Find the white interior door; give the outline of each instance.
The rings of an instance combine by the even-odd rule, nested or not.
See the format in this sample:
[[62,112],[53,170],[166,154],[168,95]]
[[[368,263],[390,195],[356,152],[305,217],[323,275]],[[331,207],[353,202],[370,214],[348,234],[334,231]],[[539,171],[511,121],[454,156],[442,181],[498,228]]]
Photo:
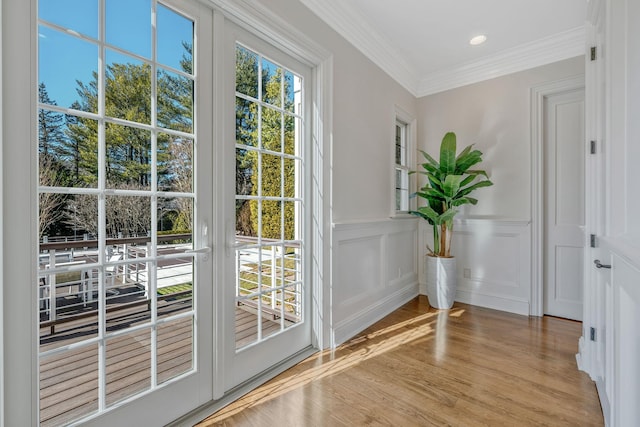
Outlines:
[[585,242],[585,176],[584,172],[585,156],[584,123],[584,89],[577,90],[545,97],[544,109],[545,113],[545,212],[544,229],[545,247],[544,266],[545,274],[544,297],[544,314],[577,320],[581,320],[583,313],[583,289]]
[[228,92],[230,99],[227,120],[235,125],[229,127],[225,145],[226,175],[229,179],[224,203],[227,216],[227,248],[225,262],[225,283],[221,311],[224,316],[225,392],[303,350],[311,347],[311,336],[308,247],[310,203],[308,199],[309,177],[308,157],[307,94],[311,78],[310,68],[232,24],[228,24],[226,54],[229,59],[226,87],[234,89]]
[[40,241],[37,261],[38,286],[38,347],[39,425],[53,426],[88,422],[93,425],[163,425],[212,398],[212,262],[209,229],[213,217],[211,95],[211,57],[212,11],[198,2],[156,1],[120,2],[103,0],[94,2],[39,2],[38,196]]

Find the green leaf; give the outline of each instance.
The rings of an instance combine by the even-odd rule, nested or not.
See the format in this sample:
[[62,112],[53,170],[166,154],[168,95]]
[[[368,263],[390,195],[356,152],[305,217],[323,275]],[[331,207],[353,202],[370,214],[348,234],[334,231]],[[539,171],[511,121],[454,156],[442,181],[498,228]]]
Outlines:
[[438,176],[441,174],[440,170],[436,167],[427,163],[423,163],[422,166],[427,172],[433,175]]
[[430,183],[432,188],[436,188],[440,189],[441,192],[442,190],[443,185],[442,183],[439,179],[434,176],[431,175],[427,177]]
[[425,191],[426,196],[424,197],[427,198],[431,197],[437,199],[443,200],[447,199],[447,198],[443,192],[436,188],[431,188]]
[[439,216],[438,221],[439,224],[446,223],[453,220],[453,219],[457,213],[457,210],[453,208],[449,208],[449,209]]
[[[439,168],[439,166],[436,160],[426,152],[422,150],[419,150],[425,158],[429,163],[430,164],[436,168]],[[423,166],[424,168],[424,163]]]
[[436,224],[426,215],[420,212],[416,211],[409,211],[409,215],[410,214],[423,218],[424,220],[428,221],[429,224],[434,225]]
[[465,173],[471,174],[475,176],[480,175],[484,176],[488,179],[489,177],[486,171],[482,170],[469,170]]
[[482,161],[482,154],[479,150],[474,150],[463,157],[457,160],[456,165],[456,174],[464,173],[472,166]]
[[456,135],[452,132],[448,132],[444,137],[441,144],[440,149],[440,169],[443,173],[450,174],[455,172],[456,166]]
[[486,187],[493,185],[494,184],[490,181],[488,180],[484,180],[479,182],[468,187],[464,188],[459,192],[459,196],[462,197],[479,188]]
[[456,164],[470,152],[474,144],[472,144],[464,148],[456,158]]
[[464,187],[472,182],[476,177],[476,175],[470,174],[472,175],[468,175],[460,184],[460,187]]
[[418,207],[418,212],[424,215],[428,218],[435,223],[439,223],[437,222],[440,216],[435,210],[428,206],[424,206],[419,208]]
[[476,205],[478,201],[477,199],[469,197],[460,197],[462,198],[454,199],[451,204],[454,206],[460,206],[465,204],[469,204]]
[[446,197],[450,199],[456,196],[460,188],[461,183],[464,177],[465,176],[459,175],[448,175],[446,178],[444,183],[442,187],[444,193]]

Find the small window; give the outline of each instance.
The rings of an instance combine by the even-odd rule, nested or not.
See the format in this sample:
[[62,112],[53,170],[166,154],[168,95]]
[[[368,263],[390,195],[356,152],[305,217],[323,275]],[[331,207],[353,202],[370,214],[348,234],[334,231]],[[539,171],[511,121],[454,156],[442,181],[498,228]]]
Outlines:
[[409,178],[410,164],[410,156],[408,140],[408,131],[409,125],[397,119],[395,126],[395,178],[395,210],[396,214],[401,213],[407,213],[409,209],[410,182]]

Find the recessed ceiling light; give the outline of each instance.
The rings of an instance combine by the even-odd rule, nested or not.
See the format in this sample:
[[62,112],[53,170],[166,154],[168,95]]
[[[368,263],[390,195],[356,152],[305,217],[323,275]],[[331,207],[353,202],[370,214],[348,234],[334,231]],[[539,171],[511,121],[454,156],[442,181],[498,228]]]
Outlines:
[[479,35],[474,37],[468,42],[472,45],[479,45],[483,43],[487,40],[487,37],[484,35]]

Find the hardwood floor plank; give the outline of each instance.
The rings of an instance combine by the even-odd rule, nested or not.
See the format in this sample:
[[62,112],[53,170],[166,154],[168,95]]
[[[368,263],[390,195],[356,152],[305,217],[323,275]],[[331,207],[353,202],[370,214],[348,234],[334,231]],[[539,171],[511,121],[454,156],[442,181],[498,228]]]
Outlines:
[[555,318],[531,318],[457,303],[450,312],[430,309],[425,297],[418,297],[335,350],[318,353],[285,372],[199,423],[198,427],[222,425],[263,426],[281,425],[304,426],[400,425],[405,426],[494,426],[498,425],[519,426],[603,426],[603,419],[595,386],[585,373],[578,371],[575,360],[581,323]]

